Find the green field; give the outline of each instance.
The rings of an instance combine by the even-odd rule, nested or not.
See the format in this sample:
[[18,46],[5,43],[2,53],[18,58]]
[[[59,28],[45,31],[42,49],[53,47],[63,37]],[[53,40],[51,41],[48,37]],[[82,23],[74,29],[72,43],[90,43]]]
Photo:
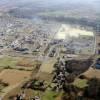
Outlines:
[[4,68],[9,66],[10,67],[15,67],[17,62],[18,62],[17,59],[16,59],[12,57],[5,56],[1,58],[0,59],[0,68]]
[[73,85],[79,88],[83,88],[87,86],[88,84],[87,85],[88,80],[84,79],[76,79],[73,83]]
[[43,96],[42,99],[43,100],[55,100],[55,99],[58,95],[59,94],[53,91],[46,91]]

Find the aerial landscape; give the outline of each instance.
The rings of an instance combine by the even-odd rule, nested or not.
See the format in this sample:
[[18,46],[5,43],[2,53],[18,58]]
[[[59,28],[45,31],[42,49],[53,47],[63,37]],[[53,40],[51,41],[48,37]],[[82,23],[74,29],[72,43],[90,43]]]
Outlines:
[[98,0],[0,0],[0,100],[100,100],[100,1]]

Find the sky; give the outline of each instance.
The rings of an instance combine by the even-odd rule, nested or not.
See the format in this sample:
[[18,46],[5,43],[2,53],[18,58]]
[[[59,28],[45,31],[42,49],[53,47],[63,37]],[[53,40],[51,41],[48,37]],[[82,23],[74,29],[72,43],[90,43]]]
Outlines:
[[98,0],[0,0],[0,3],[11,2],[32,2],[36,1],[49,2],[53,2],[58,3],[67,2],[80,3],[78,2],[85,3],[92,3],[100,1]]
[[81,4],[91,6],[95,8],[93,9],[99,9],[100,7],[99,8],[100,2],[100,0],[0,0],[0,5],[13,5],[13,6],[21,4],[19,5],[23,4],[21,5],[31,3],[35,3],[39,4],[37,3],[41,4],[40,3],[44,5],[44,6],[47,5],[47,6],[50,5],[57,5],[62,4],[60,5],[67,4],[65,5],[69,4],[73,4],[71,5],[75,4],[79,4],[77,5]]

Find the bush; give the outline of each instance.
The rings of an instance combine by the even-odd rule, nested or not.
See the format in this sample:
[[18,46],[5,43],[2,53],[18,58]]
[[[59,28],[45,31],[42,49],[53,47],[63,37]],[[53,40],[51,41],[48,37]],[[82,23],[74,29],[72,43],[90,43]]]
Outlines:
[[72,83],[75,79],[76,76],[73,74],[71,74],[67,76],[66,79],[68,83]]

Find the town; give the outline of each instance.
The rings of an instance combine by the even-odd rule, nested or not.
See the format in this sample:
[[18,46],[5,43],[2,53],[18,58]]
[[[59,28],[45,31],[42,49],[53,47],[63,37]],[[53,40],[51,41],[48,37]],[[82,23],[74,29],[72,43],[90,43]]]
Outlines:
[[[100,100],[100,25],[98,19],[98,14],[95,15],[94,11],[90,13],[91,7],[88,11],[87,16],[83,15],[84,10],[80,6],[80,9],[75,10],[76,4],[70,2],[69,5],[75,5],[72,7],[68,6],[68,9],[64,4],[64,8],[62,5],[60,11],[57,5],[50,2],[50,7],[47,2],[44,0],[43,3],[39,1],[33,1],[31,2],[26,0],[24,1],[16,1],[16,3],[12,0],[12,4],[9,1],[2,4],[0,0],[1,5],[0,10],[0,100]],[[80,13],[78,14],[75,13]]]

